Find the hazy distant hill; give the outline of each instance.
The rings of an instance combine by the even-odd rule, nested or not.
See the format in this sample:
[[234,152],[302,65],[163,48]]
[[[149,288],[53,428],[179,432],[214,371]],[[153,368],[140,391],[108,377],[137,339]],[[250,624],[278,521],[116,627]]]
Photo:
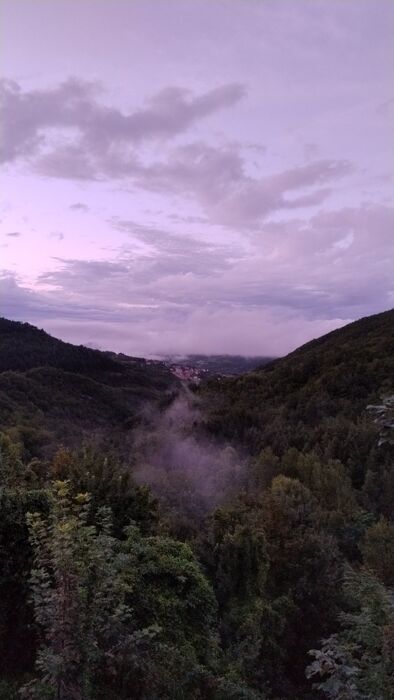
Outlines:
[[29,324],[0,319],[0,428],[5,428],[22,438],[32,455],[52,449],[57,441],[66,444],[76,445],[85,439],[109,440],[120,445],[141,408],[147,403],[158,405],[166,402],[169,395],[176,385],[176,380],[164,364],[148,362],[140,358],[123,358],[116,355],[66,343],[57,339]]

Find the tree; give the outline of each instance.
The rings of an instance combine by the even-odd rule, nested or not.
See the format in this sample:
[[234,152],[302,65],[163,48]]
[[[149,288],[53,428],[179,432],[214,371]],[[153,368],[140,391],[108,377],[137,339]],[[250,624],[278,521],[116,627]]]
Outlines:
[[53,487],[51,509],[47,520],[39,513],[28,513],[28,522],[31,542],[34,554],[34,564],[31,574],[32,595],[36,622],[41,632],[41,642],[36,664],[42,680],[34,681],[24,688],[25,697],[53,697],[57,700],[82,699],[91,697],[92,686],[101,654],[106,651],[100,645],[110,618],[116,616],[122,608],[126,621],[130,613],[123,605],[123,585],[113,568],[116,542],[110,534],[110,520],[108,511],[103,509],[99,515],[99,526],[88,525],[89,494],[71,495],[68,482],[57,481]]
[[12,443],[8,436],[0,434],[0,677],[11,677],[18,673],[25,673],[31,671],[34,661],[34,649],[35,641],[32,626],[32,611],[28,601],[29,589],[29,575],[31,564],[31,553],[26,522],[26,514],[30,509],[45,512],[48,508],[48,498],[44,489],[38,488],[37,481],[31,464],[25,465],[21,457],[21,448],[19,444]]
[[240,501],[235,506],[218,508],[209,520],[205,541],[201,545],[201,555],[211,579],[218,600],[220,624],[219,628],[227,672],[233,681],[242,682],[255,692],[264,693],[268,685],[274,658],[277,666],[281,653],[279,640],[285,624],[284,618],[287,611],[283,600],[272,602],[267,594],[266,586],[269,567],[266,539],[262,525],[260,509],[249,503]]
[[365,534],[365,538],[361,548],[366,566],[388,587],[394,587],[394,525],[382,517],[378,523],[367,529]]
[[117,458],[112,455],[103,454],[91,448],[86,448],[76,453],[64,448],[60,448],[55,455],[48,468],[48,475],[50,479],[69,480],[71,489],[76,493],[90,493],[89,522],[94,522],[95,514],[103,507],[111,508],[114,536],[123,537],[124,528],[133,523],[137,524],[144,534],[150,534],[154,531],[157,521],[157,502],[152,497],[148,488],[136,484],[131,469],[122,465]]
[[249,483],[248,485],[251,492],[258,492],[270,486],[273,479],[275,477],[280,473],[280,460],[274,453],[271,447],[269,447],[262,450],[258,456],[258,457],[252,460],[249,469]]
[[158,629],[157,633],[144,653],[134,664],[134,671],[130,671],[130,659],[127,655],[115,676],[129,687],[130,698],[186,698],[209,697],[209,689],[215,685],[214,678],[218,662],[218,651],[216,625],[216,601],[211,587],[188,545],[166,537],[141,537],[135,528],[131,528],[122,549],[125,563],[124,574],[128,583],[128,591],[125,602],[133,611],[133,620],[138,629]]
[[335,700],[394,700],[394,604],[391,594],[369,572],[361,570],[357,572],[348,567],[345,575],[344,590],[348,603],[348,611],[341,614],[342,627],[340,631],[325,640],[321,650],[314,649],[310,653],[316,660],[306,668],[307,677],[312,678],[317,677],[321,680],[313,686],[320,690],[329,698]]
[[217,652],[215,636],[215,600],[211,589],[188,546],[167,538],[144,537],[135,525],[129,527],[123,540],[112,537],[110,512],[105,508],[98,511],[95,524],[89,524],[89,494],[72,494],[69,483],[58,481],[53,486],[50,511],[47,519],[38,513],[29,514],[28,519],[34,558],[31,580],[35,619],[40,631],[40,645],[36,665],[39,677],[24,687],[24,697],[63,700],[121,700],[152,697],[169,698],[200,697],[203,687],[213,683]]
[[284,677],[276,679],[277,694],[283,697],[294,697],[297,689],[302,688],[307,652],[323,635],[331,632],[339,610],[339,585],[341,573],[341,560],[335,540],[322,529],[318,502],[308,489],[296,479],[280,476],[273,480],[271,488],[264,495],[261,516],[267,541],[267,549],[270,565],[267,581],[267,589],[272,598],[287,599],[286,625],[280,638],[280,644],[286,673]]

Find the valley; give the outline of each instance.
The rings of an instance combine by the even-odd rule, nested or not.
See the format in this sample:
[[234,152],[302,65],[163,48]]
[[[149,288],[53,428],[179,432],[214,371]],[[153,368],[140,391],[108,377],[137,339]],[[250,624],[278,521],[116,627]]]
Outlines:
[[66,700],[89,679],[91,699],[207,698],[214,700],[314,700],[326,697],[330,683],[336,683],[342,699],[349,669],[357,668],[357,697],[391,700],[393,683],[394,483],[392,412],[394,365],[394,310],[360,320],[307,344],[283,358],[267,362],[227,357],[188,358],[186,365],[101,352],[63,342],[30,325],[0,319],[0,698],[51,697],[51,661],[60,665]]

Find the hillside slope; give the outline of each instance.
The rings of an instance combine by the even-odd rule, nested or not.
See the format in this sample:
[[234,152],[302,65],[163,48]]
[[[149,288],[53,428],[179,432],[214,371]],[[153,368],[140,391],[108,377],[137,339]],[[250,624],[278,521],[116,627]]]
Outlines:
[[38,367],[53,367],[65,370],[91,374],[97,371],[114,369],[114,362],[103,353],[83,346],[76,346],[54,338],[44,331],[29,324],[9,320],[4,318],[0,318],[0,371],[15,370],[26,370]]
[[[90,698],[162,698],[185,697],[213,700],[316,700],[315,678],[309,679],[312,651],[329,682],[350,667],[357,697],[390,698],[394,644],[394,613],[391,594],[394,584],[394,439],[382,440],[381,426],[391,414],[380,410],[380,426],[366,405],[393,391],[394,312],[364,319],[310,343],[271,365],[235,379],[219,378],[182,392],[165,366],[122,355],[104,354],[64,344],[29,326],[3,324],[3,370],[0,374],[0,421],[9,436],[0,435],[0,698],[20,698],[20,687],[31,680],[36,697],[52,697],[59,685],[52,659],[59,659],[74,684],[64,697],[86,695],[84,679],[91,679]],[[86,659],[79,676],[75,674],[75,659]],[[77,449],[52,454],[63,444]],[[100,449],[79,449],[85,440]]]
[[141,408],[147,404],[158,405],[166,401],[176,385],[172,373],[161,363],[151,363],[139,358],[128,358],[127,362],[115,355],[63,342],[28,324],[0,319],[0,429],[10,432],[15,439],[21,439],[31,456],[50,454],[58,443],[75,446],[86,440],[99,442],[108,441],[118,449],[126,449],[126,436],[138,417]]
[[394,309],[386,312],[362,319],[310,342],[283,358],[275,361],[259,370],[238,378],[209,383],[202,393],[206,400],[207,426],[214,434],[242,443],[247,451],[255,454],[268,445],[280,454],[290,447],[306,450],[316,449],[327,456],[337,458],[349,465],[356,483],[362,481],[365,468],[361,463],[369,453],[376,436],[376,429],[366,410],[367,405],[380,400],[381,396],[392,393],[394,384]]

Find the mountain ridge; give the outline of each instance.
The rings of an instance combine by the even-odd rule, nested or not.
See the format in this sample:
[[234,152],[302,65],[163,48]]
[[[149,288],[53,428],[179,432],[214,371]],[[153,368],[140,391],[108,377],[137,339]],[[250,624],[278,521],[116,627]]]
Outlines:
[[[304,445],[303,438],[295,436],[296,425],[301,435],[304,429],[317,431],[320,426],[341,417],[355,425],[367,404],[379,401],[381,394],[392,392],[394,371],[394,309],[379,314],[363,318],[307,343],[281,358],[234,378],[207,379],[207,386],[198,390],[204,409],[204,418],[207,428],[220,438],[238,441],[255,452],[272,442],[277,446],[282,441],[285,446]],[[178,391],[179,381],[165,363],[77,346],[57,339],[29,324],[0,319],[0,428],[13,431],[17,425],[21,438],[29,443],[32,456],[46,450],[57,440],[71,440],[73,445],[88,438],[99,424],[103,439],[109,436],[120,446],[123,441],[129,446],[129,431],[139,420],[145,406],[166,407]],[[309,437],[308,448],[317,442]]]
[[361,319],[306,344],[283,358],[278,359],[260,369],[237,378],[209,382],[201,391],[208,429],[220,439],[229,439],[255,454],[268,447],[279,453],[293,447],[300,450],[317,450],[348,465],[356,483],[361,484],[365,476],[366,460],[377,434],[373,422],[366,412],[368,404],[379,402],[382,397],[394,393],[394,309]]
[[100,443],[109,441],[115,443],[116,449],[121,452],[130,449],[129,433],[146,405],[158,407],[168,402],[177,386],[176,379],[164,364],[148,362],[141,358],[133,358],[133,363],[116,360],[116,355],[64,342],[31,325],[2,318],[0,322],[0,428],[12,434],[13,438],[22,442],[32,457],[52,454],[58,443],[73,447],[93,438]]

